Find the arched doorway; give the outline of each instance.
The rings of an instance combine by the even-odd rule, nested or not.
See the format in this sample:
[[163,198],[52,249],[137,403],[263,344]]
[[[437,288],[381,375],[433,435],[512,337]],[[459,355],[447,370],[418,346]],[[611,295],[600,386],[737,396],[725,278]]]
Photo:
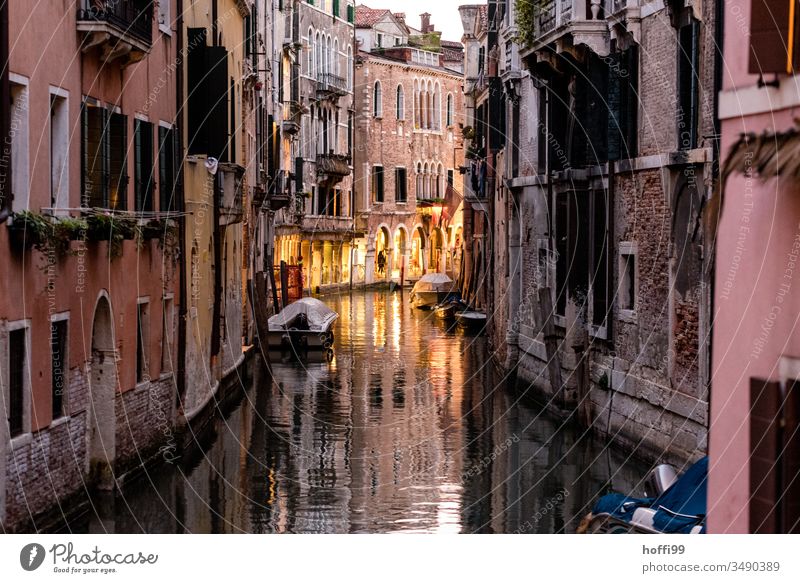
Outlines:
[[376,235],[375,248],[375,271],[376,279],[383,279],[388,277],[391,268],[390,263],[390,240],[391,242],[389,231],[384,227],[380,227]]
[[113,318],[110,304],[107,297],[101,296],[97,304],[93,321],[90,381],[90,394],[88,450],[90,478],[99,489],[113,490],[114,485],[113,466],[115,458],[115,399],[117,384],[116,354],[114,345]]
[[410,265],[409,267],[411,275],[417,277],[422,275],[425,271],[425,237],[421,227],[416,227],[413,232]]
[[434,228],[431,233],[430,256],[429,270],[433,272],[444,272],[445,269],[443,253],[444,243],[444,236],[440,228]]
[[394,238],[393,263],[393,276],[400,277],[400,271],[406,268],[405,262],[405,258],[407,239],[405,228],[401,226],[396,230]]

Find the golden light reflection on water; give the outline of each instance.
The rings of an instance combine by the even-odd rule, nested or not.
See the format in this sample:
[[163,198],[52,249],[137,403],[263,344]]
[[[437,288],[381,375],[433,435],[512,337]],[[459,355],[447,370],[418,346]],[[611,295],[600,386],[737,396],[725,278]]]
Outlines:
[[[125,502],[104,511],[118,532],[272,532],[283,533],[402,532],[446,533],[469,532],[513,532],[523,527],[532,532],[571,532],[608,480],[620,491],[631,492],[646,470],[612,450],[602,448],[518,400],[518,395],[500,383],[493,372],[486,339],[465,336],[436,321],[432,314],[410,308],[407,293],[369,292],[323,299],[341,315],[336,325],[336,354],[331,362],[272,364],[272,379],[258,363],[251,368],[244,403],[214,425],[214,438],[190,465],[166,470],[127,492]],[[552,503],[564,488],[571,494]],[[540,510],[549,503],[553,510],[543,515]]]

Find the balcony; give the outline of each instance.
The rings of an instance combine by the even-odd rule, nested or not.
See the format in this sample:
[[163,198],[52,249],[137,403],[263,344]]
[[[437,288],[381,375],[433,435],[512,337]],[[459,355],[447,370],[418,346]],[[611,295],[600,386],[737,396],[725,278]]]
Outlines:
[[321,234],[347,236],[352,234],[354,230],[355,222],[352,217],[340,217],[324,215],[303,215],[301,222],[301,229],[305,232]]
[[318,154],[316,160],[317,175],[333,184],[340,182],[344,178],[351,174],[350,164],[350,160],[349,156],[338,154],[331,153],[325,154]]
[[536,9],[535,24],[535,42],[526,52],[535,52],[555,42],[557,50],[576,45],[585,45],[599,55],[607,55],[610,50],[610,38],[609,27],[606,20],[606,6],[612,12],[617,5],[628,4],[630,0],[542,0]]
[[219,226],[226,226],[242,222],[244,216],[243,199],[243,184],[244,168],[237,164],[227,163],[219,163],[217,178],[219,181]]
[[318,75],[317,84],[317,95],[323,98],[328,98],[330,97],[337,98],[348,94],[347,80],[341,77],[328,73],[322,73]]
[[152,42],[153,7],[151,0],[82,0],[77,16],[77,31],[83,35],[80,51],[87,53],[95,49],[100,49],[101,58],[106,64],[119,61],[123,67],[139,61],[149,52]]
[[287,172],[283,170],[279,170],[274,178],[269,181],[269,210],[276,211],[289,207],[291,202],[291,194],[290,190],[291,180],[291,175]]

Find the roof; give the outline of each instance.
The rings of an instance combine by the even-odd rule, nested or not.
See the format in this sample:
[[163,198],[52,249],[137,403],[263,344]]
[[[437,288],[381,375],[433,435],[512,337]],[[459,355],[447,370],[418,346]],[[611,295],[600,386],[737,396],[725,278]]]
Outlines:
[[370,28],[379,22],[391,12],[387,9],[373,9],[363,5],[356,5],[355,24],[356,28]]
[[441,42],[441,46],[443,47],[456,49],[461,50],[464,48],[461,42],[453,41],[442,40]]

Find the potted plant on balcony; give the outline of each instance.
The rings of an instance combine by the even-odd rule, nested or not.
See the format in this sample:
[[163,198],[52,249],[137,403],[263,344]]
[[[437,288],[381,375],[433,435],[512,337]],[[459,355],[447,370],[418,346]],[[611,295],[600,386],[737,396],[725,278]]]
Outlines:
[[118,215],[114,215],[108,212],[102,212],[89,215],[86,220],[88,225],[87,234],[90,241],[108,241],[110,248],[110,255],[112,259],[121,256],[123,247],[123,240],[131,240],[136,237],[137,227],[136,221],[131,217],[127,217]]
[[18,251],[23,251],[28,249],[34,247],[40,250],[44,247],[48,234],[52,228],[48,219],[42,215],[28,210],[14,213],[9,229],[9,235],[11,246]]
[[523,2],[518,2],[515,7],[516,17],[516,23],[518,30],[516,41],[524,46],[531,46],[535,40],[538,33],[540,20],[541,18],[553,4],[554,0],[528,0]]
[[475,135],[475,131],[473,127],[471,126],[465,126],[462,130],[462,134],[464,139],[470,140],[474,139]]
[[48,244],[58,255],[64,255],[69,251],[71,241],[76,241],[84,238],[88,228],[87,222],[83,218],[65,217],[56,221],[52,227],[52,232]]

